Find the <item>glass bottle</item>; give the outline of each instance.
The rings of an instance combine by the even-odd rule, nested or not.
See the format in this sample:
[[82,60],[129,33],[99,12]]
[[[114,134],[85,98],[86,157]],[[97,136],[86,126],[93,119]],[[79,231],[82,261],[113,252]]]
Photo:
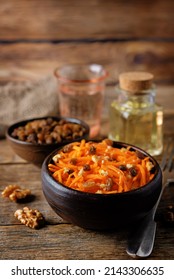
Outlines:
[[137,146],[143,149],[153,156],[161,154],[163,147],[163,110],[161,106],[155,103],[156,88],[153,82],[153,75],[149,73],[143,72],[128,72],[120,74],[119,79],[119,85],[117,88],[117,98],[111,103],[110,114],[110,126],[109,137],[111,140],[124,142],[132,144]]

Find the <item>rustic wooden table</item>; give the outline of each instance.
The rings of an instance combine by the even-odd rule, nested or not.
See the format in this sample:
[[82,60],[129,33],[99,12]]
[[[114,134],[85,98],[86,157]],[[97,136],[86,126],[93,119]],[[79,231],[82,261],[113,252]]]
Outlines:
[[[0,220],[0,231],[1,235],[0,244],[0,259],[81,259],[85,260],[104,259],[132,259],[126,253],[126,247],[129,231],[121,229],[116,231],[100,232],[83,229],[68,223],[56,215],[47,203],[42,192],[40,173],[41,169],[19,158],[11,149],[5,139],[0,140],[0,192],[7,184],[18,184],[23,187],[30,188],[34,196],[34,200],[26,204],[21,204],[12,202],[8,199],[0,198],[1,209]],[[161,219],[161,215],[165,207],[174,202],[174,189],[170,188],[164,193],[157,216],[158,220],[158,225],[156,239],[154,249],[149,259],[174,259],[174,228],[166,226]],[[45,217],[47,222],[46,226],[42,229],[36,230],[31,229],[19,223],[14,216],[14,211],[25,206],[39,209]],[[167,106],[166,96],[168,91],[166,91],[165,98],[166,105],[164,119],[164,140],[170,136],[174,137],[174,132],[172,128],[174,125],[174,114],[166,109],[171,106],[168,98],[168,107]],[[108,122],[105,116],[102,123],[102,130],[104,132]],[[161,88],[159,92],[164,92]]]
[[[100,63],[109,71],[108,85],[103,116],[101,134],[106,134],[108,128],[107,111],[108,106],[114,94],[113,85],[117,83],[119,73],[127,71],[147,71],[153,73],[159,90],[157,100],[164,108],[164,135],[165,139],[170,136],[174,137],[174,113],[173,100],[174,92],[173,79],[174,75],[173,58],[174,43],[173,38],[173,10],[174,0],[138,1],[102,0],[94,1],[68,0],[64,1],[44,0],[40,6],[40,1],[34,0],[30,1],[24,0],[1,0],[0,13],[0,105],[4,104],[3,93],[7,94],[7,101],[5,105],[5,115],[0,109],[0,124],[12,119],[11,104],[17,109],[21,95],[9,88],[16,83],[22,84],[29,80],[39,81],[52,75],[55,68],[68,63]],[[4,138],[0,142],[0,193],[7,184],[18,184],[24,187],[30,188],[35,199],[26,205],[30,207],[39,209],[45,216],[47,223],[46,227],[39,230],[33,230],[19,223],[14,216],[15,209],[24,207],[24,204],[16,204],[0,197],[1,208],[0,217],[0,259],[86,259],[131,259],[126,253],[126,245],[129,232],[124,230],[105,232],[99,232],[82,229],[68,223],[57,216],[48,205],[43,195],[39,168],[24,161],[14,154]],[[155,244],[153,252],[149,259],[174,259],[174,229],[161,223],[160,214],[163,208],[174,201],[174,192],[172,188],[164,194],[158,213],[158,226]],[[33,106],[33,114],[37,114],[41,107]],[[15,103],[12,97],[16,94]],[[7,82],[7,87],[2,88]],[[22,92],[23,97],[27,96]]]

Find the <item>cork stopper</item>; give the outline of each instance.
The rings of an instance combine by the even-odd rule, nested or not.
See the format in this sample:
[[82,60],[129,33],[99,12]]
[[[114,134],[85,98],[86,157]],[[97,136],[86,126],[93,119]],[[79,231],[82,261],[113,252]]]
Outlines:
[[127,72],[120,74],[119,77],[120,88],[129,92],[132,93],[141,92],[139,91],[147,90],[151,88],[153,79],[154,77],[151,73],[145,72]]

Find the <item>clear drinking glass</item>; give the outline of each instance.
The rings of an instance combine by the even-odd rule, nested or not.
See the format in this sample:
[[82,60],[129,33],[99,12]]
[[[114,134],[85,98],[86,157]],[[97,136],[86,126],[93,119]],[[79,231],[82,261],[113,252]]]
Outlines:
[[86,122],[90,127],[90,137],[94,137],[99,134],[101,122],[101,116],[102,112],[104,95],[105,85],[105,80],[107,76],[107,72],[102,66],[97,64],[85,65],[75,65],[66,65],[62,67],[55,70],[55,75],[58,81],[58,92],[60,108],[60,112],[61,116],[68,117],[72,117],[80,119]]

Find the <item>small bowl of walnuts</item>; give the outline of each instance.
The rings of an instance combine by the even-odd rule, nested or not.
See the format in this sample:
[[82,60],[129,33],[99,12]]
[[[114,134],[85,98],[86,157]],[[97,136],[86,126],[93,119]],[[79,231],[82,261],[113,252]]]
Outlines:
[[27,161],[40,166],[48,154],[49,155],[53,151],[58,148],[66,144],[83,139],[87,139],[89,135],[89,127],[86,123],[81,120],[73,118],[60,117],[50,116],[45,117],[25,120],[15,123],[8,127],[6,134],[7,141],[17,155]]

